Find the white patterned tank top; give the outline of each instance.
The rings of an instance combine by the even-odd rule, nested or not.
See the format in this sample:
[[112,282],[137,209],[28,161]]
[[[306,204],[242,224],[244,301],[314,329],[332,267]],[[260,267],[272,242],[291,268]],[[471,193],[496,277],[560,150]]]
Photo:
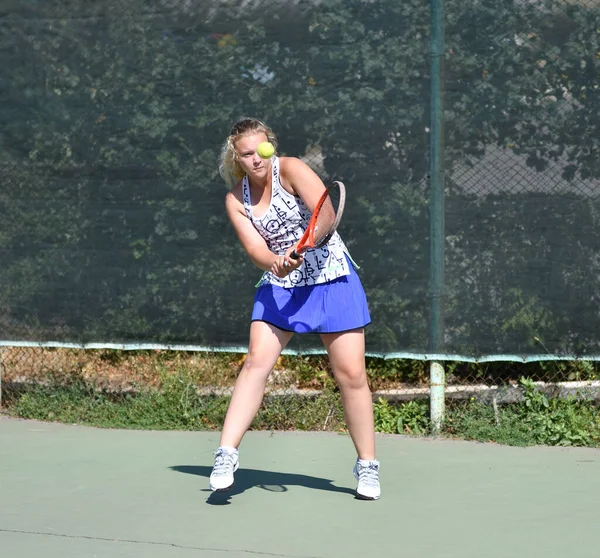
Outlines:
[[[249,182],[246,175],[242,182],[242,192],[244,208],[247,216],[264,239],[272,252],[278,255],[282,255],[301,238],[310,219],[311,213],[302,200],[286,191],[280,183],[279,162],[278,157],[272,157],[272,191],[270,204],[263,217],[255,217],[252,211]],[[324,247],[304,252],[304,260],[301,266],[282,279],[269,272],[265,272],[257,286],[268,283],[287,288],[320,284],[349,274],[350,270],[346,254],[350,257],[347,249],[337,231]]]

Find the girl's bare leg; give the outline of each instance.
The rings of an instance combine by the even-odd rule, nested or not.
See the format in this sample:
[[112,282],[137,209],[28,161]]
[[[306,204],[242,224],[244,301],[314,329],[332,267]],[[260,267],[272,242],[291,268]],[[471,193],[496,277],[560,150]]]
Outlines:
[[346,332],[333,334],[322,334],[321,338],[327,350],[334,375],[340,389],[345,418],[348,429],[360,459],[370,461],[375,459],[375,438],[372,396],[367,380],[365,361],[364,329],[360,328]]
[[265,322],[255,321],[251,323],[250,332],[249,349],[243,366],[236,381],[231,401],[226,416],[220,440],[220,446],[238,448],[245,434],[258,411],[263,398],[267,379],[280,354],[294,334],[279,329]]

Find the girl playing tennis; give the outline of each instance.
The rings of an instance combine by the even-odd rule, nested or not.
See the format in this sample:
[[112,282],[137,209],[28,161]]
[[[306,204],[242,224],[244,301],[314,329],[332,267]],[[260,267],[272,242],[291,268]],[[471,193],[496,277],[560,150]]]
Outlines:
[[362,499],[374,500],[380,498],[379,463],[376,458],[372,399],[365,368],[364,327],[371,323],[365,293],[342,239],[336,232],[325,246],[306,252],[296,260],[290,256],[302,236],[314,208],[325,189],[323,182],[308,166],[297,158],[275,156],[263,160],[256,151],[260,143],[268,141],[277,146],[277,137],[263,121],[244,117],[235,123],[223,146],[219,170],[231,190],[226,196],[226,211],[237,235],[250,260],[264,272],[256,292],[251,322],[248,354],[236,382],[225,420],[210,479],[211,491],[224,491],[232,488],[238,464],[238,447],[261,405],[268,376],[282,351],[295,333],[318,333],[326,349],[334,376],[339,385],[346,423],[358,455],[353,472],[358,481],[357,496]]

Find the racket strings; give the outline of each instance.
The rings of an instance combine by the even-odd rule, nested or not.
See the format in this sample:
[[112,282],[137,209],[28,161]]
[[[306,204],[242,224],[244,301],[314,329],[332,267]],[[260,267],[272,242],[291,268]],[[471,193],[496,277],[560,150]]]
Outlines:
[[330,233],[331,229],[335,222],[336,218],[336,211],[332,199],[329,195],[324,201],[317,216],[314,231],[314,237],[313,241],[316,246],[319,242]]

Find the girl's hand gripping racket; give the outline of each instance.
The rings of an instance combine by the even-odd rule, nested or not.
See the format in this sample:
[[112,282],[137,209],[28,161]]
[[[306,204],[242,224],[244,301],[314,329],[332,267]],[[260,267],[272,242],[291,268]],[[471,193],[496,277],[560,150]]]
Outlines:
[[290,255],[290,258],[296,260],[305,252],[310,249],[320,248],[328,242],[336,230],[341,219],[343,213],[345,202],[345,187],[343,183],[339,181],[335,181],[325,191],[319,200],[316,206],[309,222],[307,228],[295,249]]

